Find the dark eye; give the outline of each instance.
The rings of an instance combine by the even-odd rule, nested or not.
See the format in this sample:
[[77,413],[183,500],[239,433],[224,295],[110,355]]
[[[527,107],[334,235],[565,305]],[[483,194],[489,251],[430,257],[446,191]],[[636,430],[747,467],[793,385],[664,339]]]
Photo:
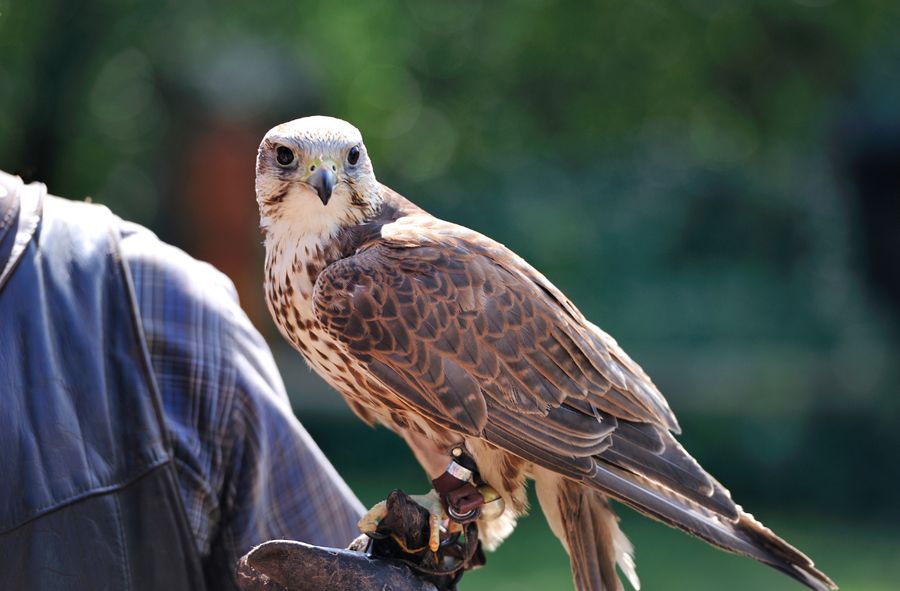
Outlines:
[[290,165],[294,159],[294,155],[292,151],[288,148],[284,146],[279,146],[276,151],[276,158],[279,165],[284,166]]
[[350,165],[354,165],[358,162],[360,155],[360,149],[354,145],[349,151],[347,156],[347,160]]

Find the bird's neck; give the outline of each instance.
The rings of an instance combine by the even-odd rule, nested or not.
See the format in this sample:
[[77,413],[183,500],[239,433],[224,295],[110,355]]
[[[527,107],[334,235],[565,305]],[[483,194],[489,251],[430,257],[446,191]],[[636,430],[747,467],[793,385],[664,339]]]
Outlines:
[[335,238],[340,232],[340,227],[321,232],[311,232],[302,225],[291,224],[288,220],[276,219],[265,229],[266,265],[266,274],[280,283],[297,283],[298,290],[302,295],[311,296],[311,289],[319,273],[327,266],[341,257]]
[[354,253],[361,243],[368,239],[373,232],[364,230],[369,221],[381,211],[381,202],[377,202],[377,209],[372,210],[368,208],[344,209],[340,215],[328,215],[326,207],[307,199],[287,203],[272,215],[261,209],[262,228],[265,236],[267,276],[280,283],[291,282],[301,295],[309,296],[319,273],[330,264]]

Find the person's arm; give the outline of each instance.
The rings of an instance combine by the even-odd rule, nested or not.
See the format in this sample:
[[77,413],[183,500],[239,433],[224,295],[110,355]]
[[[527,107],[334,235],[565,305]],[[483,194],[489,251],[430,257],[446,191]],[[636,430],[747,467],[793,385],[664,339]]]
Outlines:
[[164,419],[172,444],[181,497],[211,588],[235,588],[234,573],[237,560],[253,546],[270,539],[285,538],[344,548],[358,533],[356,522],[364,509],[291,412],[284,387],[268,347],[239,306],[233,285],[223,274],[159,240],[146,229],[126,222],[123,226],[123,254],[133,277],[138,307],[162,401]]
[[241,311],[236,310],[228,336],[232,339],[230,363],[236,368],[235,405],[228,430],[230,440],[225,447],[230,451],[223,494],[222,542],[227,547],[231,566],[252,546],[270,539],[295,539],[319,545],[343,548],[359,534],[356,524],[364,509],[293,414],[269,349]]

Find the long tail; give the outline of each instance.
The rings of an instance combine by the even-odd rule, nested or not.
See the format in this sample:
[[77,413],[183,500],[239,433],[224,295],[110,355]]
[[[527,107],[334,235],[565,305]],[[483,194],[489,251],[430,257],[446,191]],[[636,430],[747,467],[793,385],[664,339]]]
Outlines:
[[724,489],[715,481],[717,502],[701,504],[655,482],[629,471],[602,462],[598,463],[590,479],[591,484],[627,505],[642,513],[700,538],[722,549],[752,558],[779,570],[809,587],[818,591],[837,589],[836,585],[823,573],[817,569],[808,557],[776,535],[732,502],[733,511],[720,511],[716,504],[726,504],[730,499]]
[[[581,590],[621,589],[612,566],[616,562],[637,589],[630,546],[618,529],[617,520],[608,507],[606,496],[613,498],[650,517],[682,530],[726,551],[749,557],[775,568],[816,591],[837,590],[836,585],[805,555],[769,530],[733,502],[727,490],[711,476],[667,433],[663,433],[650,426],[620,421],[609,448],[590,458],[581,458],[578,471],[547,454],[542,454],[546,465],[535,473],[538,497],[551,528],[569,552],[577,588]],[[541,450],[529,442],[518,440],[514,443],[526,457],[541,457]]]

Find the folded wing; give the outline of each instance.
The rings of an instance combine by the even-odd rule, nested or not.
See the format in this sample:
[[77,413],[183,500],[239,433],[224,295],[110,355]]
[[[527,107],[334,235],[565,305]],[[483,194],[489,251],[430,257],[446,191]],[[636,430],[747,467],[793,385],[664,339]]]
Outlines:
[[809,559],[736,507],[728,493],[672,437],[679,427],[664,398],[639,366],[630,359],[611,337],[589,323],[559,290],[515,254],[478,233],[422,215],[424,221],[404,220],[354,255],[330,265],[318,278],[313,299],[320,322],[409,408],[441,426],[484,439],[524,459],[608,494],[644,513],[730,551],[750,556],[789,574],[816,590],[834,586]]

